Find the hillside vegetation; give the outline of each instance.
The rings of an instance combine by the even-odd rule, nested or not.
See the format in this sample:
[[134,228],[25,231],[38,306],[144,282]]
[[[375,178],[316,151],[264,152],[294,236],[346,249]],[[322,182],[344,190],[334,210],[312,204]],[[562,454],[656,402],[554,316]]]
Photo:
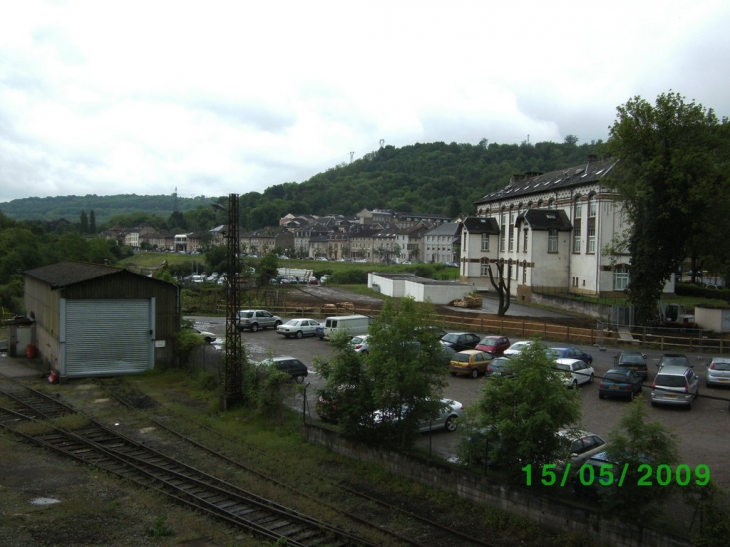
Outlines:
[[[400,148],[385,146],[349,164],[340,164],[301,183],[289,182],[268,187],[263,193],[253,192],[242,194],[240,200],[241,224],[247,231],[278,224],[279,219],[288,213],[309,213],[320,216],[330,214],[353,215],[363,209],[385,208],[403,212],[438,214],[453,217],[474,212],[473,202],[493,190],[505,186],[513,174],[528,171],[546,172],[580,164],[586,161],[588,155],[599,153],[600,143],[576,145],[572,141],[567,143],[506,144],[489,143],[485,140],[478,144],[418,143]],[[75,223],[83,211],[94,210],[97,226],[102,228],[121,217],[144,213],[149,217],[167,219],[175,209],[175,196],[152,196],[122,195],[104,196],[88,195],[20,199],[0,204],[0,212],[11,219],[50,221],[62,218]],[[209,208],[212,198],[199,197],[195,198],[177,198],[177,209],[182,213]]]

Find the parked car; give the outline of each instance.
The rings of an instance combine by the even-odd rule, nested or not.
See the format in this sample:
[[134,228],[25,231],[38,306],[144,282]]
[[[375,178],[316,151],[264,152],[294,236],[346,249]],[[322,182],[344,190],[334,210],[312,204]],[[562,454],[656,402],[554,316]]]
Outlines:
[[[618,483],[621,473],[601,474],[601,469],[610,466],[609,469],[616,469],[617,465],[609,459],[607,452],[604,451],[593,455],[589,458],[585,460],[583,464],[573,476],[572,481],[572,488],[574,494],[592,499],[598,499],[606,493],[606,488],[609,488]],[[594,468],[592,472],[587,472],[581,468],[588,465]]]
[[273,365],[279,370],[287,373],[298,383],[303,383],[305,377],[308,376],[308,369],[302,361],[296,358],[289,356],[276,356],[257,363],[257,366],[264,365]]
[[[525,341],[519,341],[514,343],[506,349],[503,353],[504,356],[514,356],[519,354],[528,346],[533,342],[529,340]],[[546,351],[548,348],[544,343],[540,342],[539,343]]]
[[695,372],[691,368],[681,365],[664,365],[658,372],[653,383],[651,397],[651,403],[653,407],[659,404],[678,405],[683,405],[690,409],[699,392],[699,378]]
[[607,397],[622,397],[632,401],[635,395],[642,392],[642,385],[643,379],[636,370],[625,367],[616,367],[608,370],[604,375],[599,384],[599,390],[598,395],[601,400]]
[[514,376],[514,362],[508,357],[503,356],[492,359],[488,364],[486,374],[487,377],[500,376]]
[[608,447],[607,443],[600,437],[596,434],[580,430],[575,430],[566,429],[558,431],[558,435],[565,440],[569,455],[569,460],[574,468],[579,467],[587,460],[595,455],[606,451]]
[[456,332],[454,333],[448,333],[441,338],[441,344],[451,348],[458,352],[468,349],[474,349],[481,339],[477,334],[462,332]]
[[626,368],[637,372],[644,380],[647,378],[648,372],[646,359],[646,355],[639,351],[631,350],[626,350],[614,356],[614,367],[621,368]]
[[270,327],[276,328],[283,323],[280,317],[276,316],[265,310],[240,310],[238,314],[239,317],[237,326],[238,330],[242,331],[247,329],[253,332]]
[[576,387],[583,384],[593,383],[595,375],[594,369],[584,361],[580,359],[564,358],[560,358],[555,361],[558,369],[565,372],[564,379],[564,383],[569,387]]
[[706,376],[706,384],[708,387],[717,386],[730,386],[730,358],[717,357],[713,357],[711,361],[708,365],[708,368]]
[[[443,407],[439,415],[435,419],[421,422],[418,426],[419,432],[426,432],[441,429],[446,429],[446,431],[452,432],[456,430],[458,426],[458,419],[461,417],[464,407],[460,402],[448,399],[440,399]],[[374,417],[375,423],[379,423],[389,419],[388,414],[382,411],[376,411]]]
[[205,341],[209,344],[213,343],[217,339],[216,335],[210,332],[206,331],[202,331],[198,329],[191,326],[185,326],[183,328],[194,332],[199,335],[203,337]]
[[503,355],[504,351],[510,347],[510,342],[508,338],[504,336],[488,336],[481,339],[475,348],[476,349],[487,352],[495,356]]
[[684,354],[678,353],[665,353],[661,358],[657,365],[660,371],[664,366],[679,366],[689,368],[693,368],[694,366],[690,361],[688,357]]
[[319,322],[313,319],[305,318],[299,318],[297,319],[292,319],[287,322],[277,326],[277,333],[282,335],[286,338],[293,336],[297,338],[301,338],[304,336],[316,336],[316,327],[319,326]]
[[369,335],[358,335],[360,336],[355,336],[351,339],[350,344],[352,345],[355,352],[360,353],[367,355],[369,351],[368,339]]
[[553,359],[579,359],[590,365],[593,359],[591,355],[584,352],[579,348],[571,346],[561,346],[557,347],[553,347],[549,348],[548,353]]
[[475,349],[468,349],[456,353],[452,356],[449,364],[449,368],[451,375],[467,375],[475,379],[481,374],[486,373],[488,365],[492,358],[491,354]]

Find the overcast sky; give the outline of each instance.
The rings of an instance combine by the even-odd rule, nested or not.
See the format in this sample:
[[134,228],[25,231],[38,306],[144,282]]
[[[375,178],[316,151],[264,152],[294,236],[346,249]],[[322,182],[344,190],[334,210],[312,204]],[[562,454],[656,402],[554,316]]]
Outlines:
[[377,149],[381,142],[395,146],[438,141],[476,144],[483,138],[502,144],[549,141],[559,142],[572,133],[583,143],[606,138],[619,106],[637,94],[650,101],[672,89],[724,115],[730,114],[730,8],[728,0],[538,1],[246,1],[66,1],[0,0],[0,202],[23,197],[98,194],[178,194],[184,197],[262,191],[273,184],[304,181],[318,173]]

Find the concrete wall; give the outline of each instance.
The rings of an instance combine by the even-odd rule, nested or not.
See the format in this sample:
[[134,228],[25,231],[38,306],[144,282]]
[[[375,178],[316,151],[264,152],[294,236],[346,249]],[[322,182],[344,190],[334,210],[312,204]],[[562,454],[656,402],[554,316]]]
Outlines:
[[600,545],[610,545],[618,547],[690,547],[689,541],[662,533],[657,530],[627,523],[589,509],[582,505],[540,497],[528,488],[507,487],[489,482],[487,478],[458,468],[412,455],[384,450],[343,440],[334,431],[315,425],[309,424],[304,426],[305,439],[310,443],[326,447],[333,452],[358,461],[372,462],[382,466],[392,473],[434,488],[451,492],[470,501],[497,506],[505,511],[528,519],[540,525],[563,532],[570,532],[581,535]]
[[594,317],[599,320],[610,320],[611,307],[592,302],[580,301],[555,295],[538,294],[533,292],[531,296],[531,302],[535,304],[539,304],[557,308],[587,316]]

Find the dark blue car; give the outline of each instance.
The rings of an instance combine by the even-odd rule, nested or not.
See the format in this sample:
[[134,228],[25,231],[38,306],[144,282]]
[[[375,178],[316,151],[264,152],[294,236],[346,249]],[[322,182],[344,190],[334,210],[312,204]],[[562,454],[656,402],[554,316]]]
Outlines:
[[607,397],[618,397],[625,398],[632,401],[636,393],[641,393],[643,379],[640,374],[633,370],[628,368],[619,367],[610,369],[606,372],[600,382],[598,395],[600,399]]
[[592,356],[575,347],[569,346],[561,346],[559,347],[552,347],[547,350],[547,354],[554,359],[561,358],[578,359],[583,361],[590,365],[592,362]]

